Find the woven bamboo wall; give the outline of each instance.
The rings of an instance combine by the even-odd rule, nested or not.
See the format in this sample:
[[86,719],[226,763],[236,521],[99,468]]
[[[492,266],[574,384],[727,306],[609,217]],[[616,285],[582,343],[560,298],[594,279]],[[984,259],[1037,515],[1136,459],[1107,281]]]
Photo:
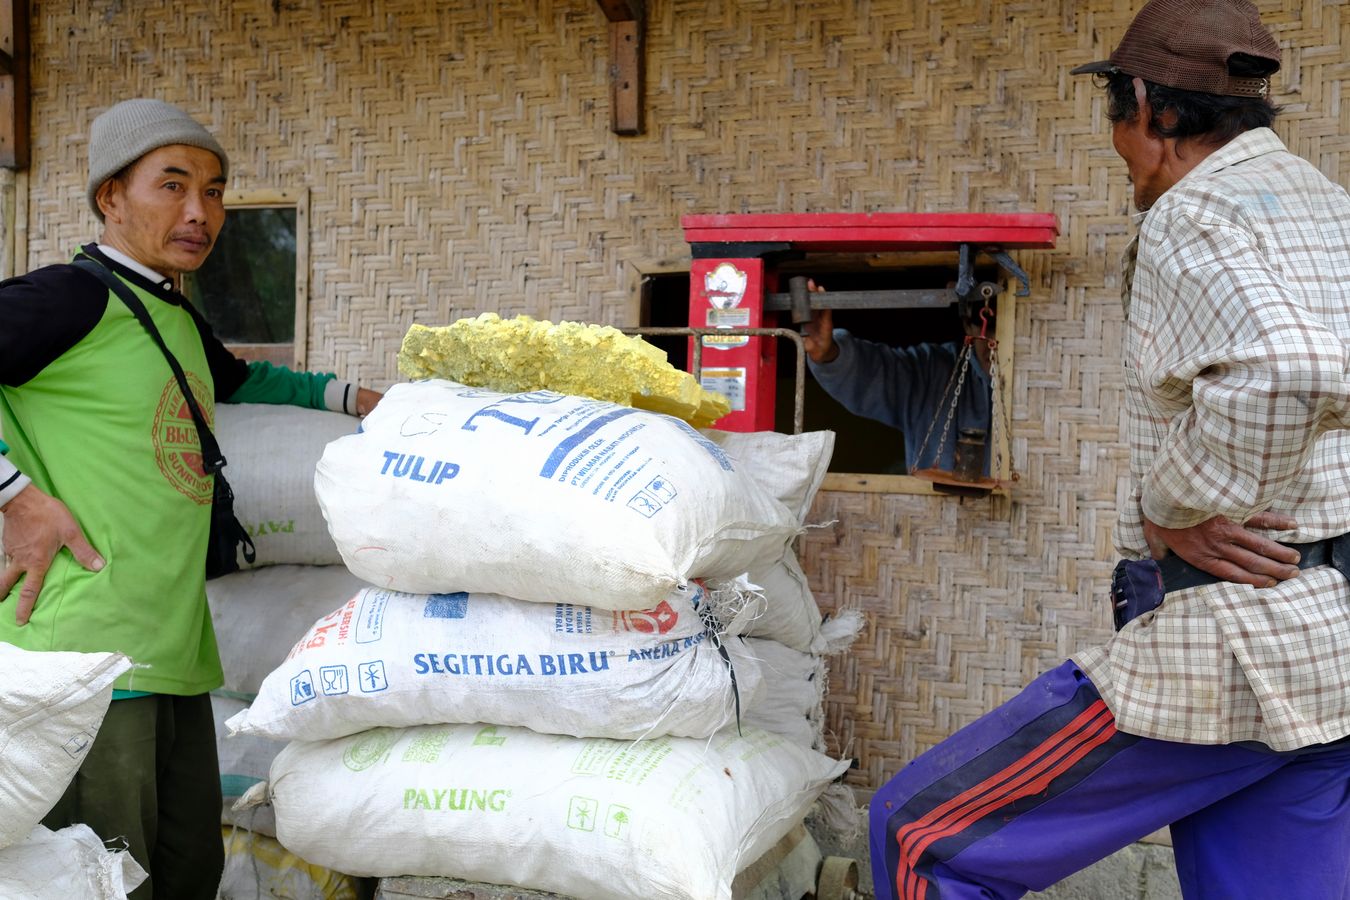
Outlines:
[[[1032,675],[1107,632],[1102,589],[1110,569],[1113,512],[1121,487],[1118,255],[1126,237],[1129,188],[1110,144],[1098,90],[1066,71],[1111,49],[1131,15],[1117,0],[649,0],[647,134],[621,139],[608,131],[607,39],[603,17],[593,0],[443,2],[324,0],[37,0],[33,18],[33,147],[19,269],[59,260],[95,230],[82,191],[88,121],[124,96],[151,95],[180,104],[212,127],[233,157],[232,188],[308,188],[311,214],[312,306],[311,365],[382,385],[395,377],[394,354],[409,323],[441,323],[483,310],[633,325],[641,274],[679,266],[688,253],[677,222],[687,212],[850,211],[1054,211],[1062,223],[1059,249],[1019,255],[1032,277],[1033,297],[1019,306],[1012,415],[1019,486],[1011,502],[835,492],[820,498],[817,517],[839,525],[805,539],[802,556],[824,607],[862,608],[869,625],[853,652],[835,661],[828,714],[839,748],[860,760],[852,783],[873,788],[914,754],[1002,700]],[[1286,49],[1278,99],[1289,108],[1278,129],[1294,149],[1343,184],[1350,172],[1350,7],[1325,0],[1262,0],[1261,8]]]

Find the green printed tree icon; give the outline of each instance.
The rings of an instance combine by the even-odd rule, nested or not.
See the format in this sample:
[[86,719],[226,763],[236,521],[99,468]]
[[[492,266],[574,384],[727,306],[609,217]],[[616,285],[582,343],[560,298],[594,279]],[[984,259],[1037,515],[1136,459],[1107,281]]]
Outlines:
[[631,812],[629,808],[615,804],[611,804],[607,811],[605,827],[606,836],[617,839],[625,839],[631,823]]

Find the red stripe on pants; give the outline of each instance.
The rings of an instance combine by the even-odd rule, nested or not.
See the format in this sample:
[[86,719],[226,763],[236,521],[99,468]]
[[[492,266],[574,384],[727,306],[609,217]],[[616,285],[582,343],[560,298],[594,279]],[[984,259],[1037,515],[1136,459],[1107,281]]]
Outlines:
[[895,838],[900,847],[896,891],[903,900],[923,900],[928,884],[914,871],[924,851],[936,841],[962,830],[1000,806],[1046,789],[1052,781],[1115,734],[1114,720],[1103,701],[1098,701],[1032,750],[980,783],[935,808],[921,818],[898,829]]

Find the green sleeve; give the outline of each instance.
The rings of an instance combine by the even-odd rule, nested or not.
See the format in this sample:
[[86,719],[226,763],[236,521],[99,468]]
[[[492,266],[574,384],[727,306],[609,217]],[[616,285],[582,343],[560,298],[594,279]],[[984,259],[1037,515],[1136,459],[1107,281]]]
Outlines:
[[249,362],[247,378],[227,400],[231,403],[259,403],[298,406],[321,410],[326,408],[324,400],[325,385],[337,377],[332,373],[295,372],[284,366],[276,366],[264,361]]

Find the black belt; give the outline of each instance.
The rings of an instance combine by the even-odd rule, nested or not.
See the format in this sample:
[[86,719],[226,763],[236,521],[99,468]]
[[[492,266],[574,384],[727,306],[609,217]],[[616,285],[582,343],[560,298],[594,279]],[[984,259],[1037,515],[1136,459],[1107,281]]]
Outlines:
[[[1300,552],[1299,568],[1304,569],[1331,564],[1350,581],[1350,532],[1336,537],[1308,543],[1279,543]],[[1194,566],[1174,554],[1170,554],[1157,562],[1162,577],[1164,593],[1220,582],[1224,580]]]

